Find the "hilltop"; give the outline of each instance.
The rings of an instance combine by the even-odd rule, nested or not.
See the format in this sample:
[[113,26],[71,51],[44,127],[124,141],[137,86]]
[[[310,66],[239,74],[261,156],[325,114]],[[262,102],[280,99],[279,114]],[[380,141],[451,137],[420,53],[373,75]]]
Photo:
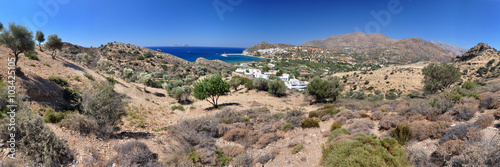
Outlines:
[[429,42],[434,44],[453,53],[456,55],[460,55],[463,54],[468,51],[467,49],[452,45],[439,41],[435,41],[429,40]]
[[363,61],[376,60],[381,63],[384,62],[398,64],[404,64],[415,63],[421,61],[447,61],[456,56],[449,51],[417,37],[413,38],[399,39],[392,39],[380,34],[367,34],[358,32],[342,35],[334,35],[323,39],[304,42],[302,46],[310,46],[317,47],[334,52],[340,52],[348,54],[356,59]]
[[252,55],[257,51],[262,49],[277,48],[285,48],[292,47],[295,45],[285,44],[278,44],[263,42],[260,43],[244,50],[243,53],[244,54],[248,54]]

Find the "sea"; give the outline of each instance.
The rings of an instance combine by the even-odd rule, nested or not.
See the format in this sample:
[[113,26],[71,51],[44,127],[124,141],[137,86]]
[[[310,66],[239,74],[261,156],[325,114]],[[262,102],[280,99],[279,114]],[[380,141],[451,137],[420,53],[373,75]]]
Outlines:
[[[227,63],[231,63],[250,62],[262,59],[264,58],[261,58],[243,55],[242,53],[246,48],[221,47],[191,47],[193,46],[185,47],[170,47],[146,47],[153,50],[160,49],[162,52],[170,54],[181,58],[191,62],[196,62],[197,58],[202,57],[209,60],[213,60],[217,59],[223,61]],[[224,53],[227,57],[223,56]]]

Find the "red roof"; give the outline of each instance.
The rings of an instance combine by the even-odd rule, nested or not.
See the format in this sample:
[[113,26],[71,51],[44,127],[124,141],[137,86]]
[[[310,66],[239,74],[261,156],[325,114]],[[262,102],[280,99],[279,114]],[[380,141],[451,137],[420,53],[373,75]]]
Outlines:
[[304,72],[300,72],[301,75],[310,75],[312,73]]

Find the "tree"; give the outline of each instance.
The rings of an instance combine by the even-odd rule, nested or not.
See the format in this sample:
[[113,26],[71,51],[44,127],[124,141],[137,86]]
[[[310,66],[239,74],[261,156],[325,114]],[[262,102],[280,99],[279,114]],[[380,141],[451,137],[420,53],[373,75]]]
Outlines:
[[433,93],[444,90],[446,88],[457,82],[461,80],[460,73],[460,69],[453,66],[453,65],[445,63],[431,63],[422,70],[424,77],[423,81],[424,85],[424,90]]
[[41,43],[45,41],[45,38],[43,32],[39,30],[36,31],[35,40],[39,42],[39,47],[42,52],[43,52],[41,45]]
[[52,34],[54,35],[49,35],[48,38],[47,42],[45,44],[48,49],[52,51],[52,58],[55,59],[55,55],[57,50],[61,50],[63,46],[63,44],[61,38],[58,37],[57,34]]
[[218,107],[218,100],[220,96],[230,92],[230,85],[228,82],[224,81],[220,75],[215,75],[217,76],[212,76],[204,79],[201,81],[196,82],[194,85],[194,91],[193,96],[198,99],[201,100],[205,100],[205,99],[210,103],[216,108]]
[[232,88],[233,88],[236,92],[238,88],[241,84],[241,81],[239,77],[232,77],[232,78],[229,82]]
[[253,88],[254,88],[259,91],[268,91],[269,87],[268,82],[268,80],[261,78],[257,78],[252,81],[253,83]]
[[339,81],[341,80],[337,77],[330,77],[325,80],[315,76],[307,86],[308,93],[316,98],[316,101],[323,102],[324,102],[326,98],[330,98],[333,100],[331,101],[336,101],[337,97],[344,88],[344,85]]
[[33,40],[33,33],[26,28],[25,26],[17,25],[15,23],[11,23],[8,30],[4,30],[1,32],[3,32],[0,36],[0,44],[4,45],[12,50],[13,53],[15,57],[15,62],[16,66],[19,59],[19,54],[24,52],[33,51],[34,49],[35,43]]
[[0,31],[3,30],[3,25],[0,21]]
[[269,87],[268,93],[274,96],[281,97],[286,95],[286,90],[287,88],[283,81],[275,79],[274,80],[270,80],[268,83],[268,87]]
[[172,90],[168,92],[170,96],[171,96],[176,99],[177,99],[178,102],[185,101],[188,99],[191,94],[192,90],[192,88],[188,86],[179,86],[181,87],[176,87],[172,89]]
[[276,74],[276,76],[279,76],[277,77],[282,76],[283,73],[282,70],[279,70]]

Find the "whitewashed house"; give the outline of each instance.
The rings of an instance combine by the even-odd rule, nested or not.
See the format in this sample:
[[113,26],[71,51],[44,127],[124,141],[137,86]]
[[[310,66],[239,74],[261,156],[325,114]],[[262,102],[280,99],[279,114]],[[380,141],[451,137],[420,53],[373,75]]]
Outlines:
[[295,79],[290,79],[290,81],[286,82],[285,81],[285,85],[290,89],[293,89],[301,91],[305,90],[307,86],[308,82],[306,81],[302,81]]
[[285,82],[288,82],[289,80],[289,74],[281,74],[283,75],[279,77],[279,79]]

